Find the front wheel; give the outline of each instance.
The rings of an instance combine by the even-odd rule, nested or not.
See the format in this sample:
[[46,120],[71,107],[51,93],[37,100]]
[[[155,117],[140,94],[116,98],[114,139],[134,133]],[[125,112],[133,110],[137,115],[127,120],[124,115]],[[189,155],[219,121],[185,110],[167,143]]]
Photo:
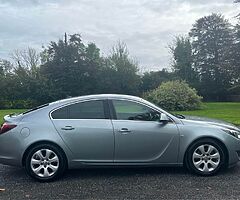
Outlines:
[[25,167],[27,174],[33,178],[38,180],[41,181],[51,181],[62,175],[66,168],[66,161],[64,156],[61,150],[53,145],[47,144],[41,144],[32,148],[28,153],[26,157]]
[[186,163],[188,167],[191,171],[200,175],[208,176],[209,175],[213,175],[220,171],[221,169],[224,165],[226,158],[226,156],[223,148],[219,143],[214,140],[210,139],[203,139],[196,142],[192,145],[190,147],[187,153],[186,159]]

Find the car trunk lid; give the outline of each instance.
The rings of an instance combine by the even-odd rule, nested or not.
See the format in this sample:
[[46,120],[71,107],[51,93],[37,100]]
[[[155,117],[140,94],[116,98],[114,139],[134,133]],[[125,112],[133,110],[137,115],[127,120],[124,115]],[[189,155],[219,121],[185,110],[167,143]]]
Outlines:
[[22,114],[8,114],[10,115],[5,115],[4,118],[4,122],[11,123],[15,123],[15,124],[20,122],[22,120],[23,116]]

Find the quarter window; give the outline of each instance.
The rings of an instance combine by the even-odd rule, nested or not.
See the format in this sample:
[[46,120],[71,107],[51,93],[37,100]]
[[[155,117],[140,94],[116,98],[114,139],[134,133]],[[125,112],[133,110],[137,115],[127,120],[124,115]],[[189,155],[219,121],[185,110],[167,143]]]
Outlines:
[[54,111],[54,113],[53,111],[51,115],[53,119],[68,119],[68,108],[67,110],[68,107],[69,106],[61,108],[57,110]]
[[155,121],[159,120],[159,118],[160,114],[156,111],[144,105],[129,101],[121,100],[113,100],[113,105],[115,109],[116,113],[116,116],[118,120],[131,120],[150,121]]
[[95,101],[90,101],[82,102],[66,106],[57,110],[52,113],[52,118],[55,119],[105,119],[104,106],[103,101],[99,100],[93,100]]

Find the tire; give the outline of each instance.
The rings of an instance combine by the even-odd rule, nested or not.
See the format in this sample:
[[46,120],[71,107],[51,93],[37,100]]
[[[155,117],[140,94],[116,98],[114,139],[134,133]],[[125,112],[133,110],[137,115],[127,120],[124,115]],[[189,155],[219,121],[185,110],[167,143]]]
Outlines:
[[40,144],[33,147],[33,148],[28,151],[25,162],[25,169],[28,175],[33,178],[39,181],[43,182],[47,182],[52,181],[61,176],[65,171],[67,167],[67,161],[64,154],[61,149],[53,145],[49,144]]
[[202,139],[198,141],[197,141],[191,145],[186,153],[185,162],[188,169],[193,173],[204,176],[209,176],[214,175],[220,171],[225,165],[226,159],[226,154],[224,150],[224,149],[220,143],[212,139]]

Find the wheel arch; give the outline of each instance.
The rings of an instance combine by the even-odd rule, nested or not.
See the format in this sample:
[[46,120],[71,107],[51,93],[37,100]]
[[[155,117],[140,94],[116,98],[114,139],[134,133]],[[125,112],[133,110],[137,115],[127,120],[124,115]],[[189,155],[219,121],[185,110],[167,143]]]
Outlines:
[[188,145],[184,154],[183,161],[183,165],[186,166],[186,159],[187,153],[192,145],[197,142],[204,139],[210,139],[215,141],[220,144],[223,149],[224,152],[226,156],[226,161],[225,166],[228,166],[229,162],[229,153],[227,148],[225,144],[219,139],[215,137],[208,136],[204,136],[199,138],[198,138],[194,140]]
[[26,158],[29,151],[35,146],[43,144],[47,144],[52,145],[56,147],[61,151],[63,156],[64,156],[66,163],[68,169],[68,161],[65,151],[57,144],[51,141],[43,140],[41,141],[40,141],[33,143],[29,146],[28,147],[24,152],[23,156],[22,157],[22,166],[25,167]]

